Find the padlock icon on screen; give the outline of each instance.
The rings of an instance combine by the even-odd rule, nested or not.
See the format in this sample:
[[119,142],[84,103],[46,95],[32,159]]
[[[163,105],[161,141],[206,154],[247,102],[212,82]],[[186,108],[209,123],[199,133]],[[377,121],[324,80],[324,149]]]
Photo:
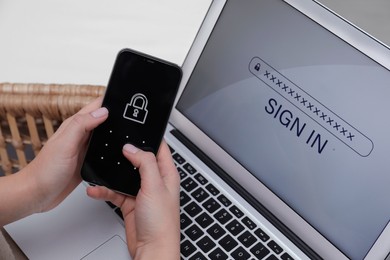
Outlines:
[[124,111],[123,116],[126,119],[142,124],[144,124],[146,120],[148,112],[147,108],[148,102],[148,101],[145,95],[140,93],[138,93],[132,96],[130,103],[127,103]]
[[254,68],[256,71],[259,71],[261,66],[260,63],[257,63]]

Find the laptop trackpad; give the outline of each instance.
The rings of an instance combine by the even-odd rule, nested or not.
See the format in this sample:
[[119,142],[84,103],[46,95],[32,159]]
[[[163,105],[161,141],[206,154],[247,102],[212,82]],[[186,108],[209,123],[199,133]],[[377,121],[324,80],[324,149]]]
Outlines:
[[114,258],[119,260],[124,259],[131,259],[129,255],[129,254],[126,242],[122,240],[119,236],[116,235],[101,245],[93,251],[81,259],[86,260],[108,259],[112,259]]

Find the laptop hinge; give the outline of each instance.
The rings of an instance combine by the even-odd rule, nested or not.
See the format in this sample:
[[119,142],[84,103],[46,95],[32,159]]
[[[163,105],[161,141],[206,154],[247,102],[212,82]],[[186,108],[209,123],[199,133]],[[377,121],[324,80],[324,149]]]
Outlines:
[[247,191],[206,155],[195,145],[181,133],[176,129],[170,131],[173,136],[174,136],[187,147],[187,148],[213,171],[240,195],[253,207],[259,212],[280,231],[311,259],[322,259],[319,255],[314,252],[309,246],[300,239],[287,227],[280,221],[268,210],[251,195]]

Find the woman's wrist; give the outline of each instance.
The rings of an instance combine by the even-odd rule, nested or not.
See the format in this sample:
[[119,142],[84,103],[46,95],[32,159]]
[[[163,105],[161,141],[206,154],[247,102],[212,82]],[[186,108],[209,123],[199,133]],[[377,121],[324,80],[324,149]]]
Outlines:
[[0,187],[2,197],[0,200],[0,212],[2,212],[0,219],[0,225],[4,225],[22,218],[37,212],[39,204],[39,197],[37,197],[37,190],[36,183],[31,176],[28,171],[29,170],[25,168],[10,176],[3,177]]

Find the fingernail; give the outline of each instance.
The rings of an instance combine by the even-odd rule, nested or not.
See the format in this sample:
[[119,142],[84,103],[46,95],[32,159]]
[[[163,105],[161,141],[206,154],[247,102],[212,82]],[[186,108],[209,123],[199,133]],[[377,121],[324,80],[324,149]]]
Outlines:
[[108,113],[108,112],[107,108],[103,107],[100,108],[92,112],[91,113],[92,117],[97,118],[99,118],[107,115]]
[[130,144],[125,144],[123,147],[123,148],[126,152],[133,153],[133,154],[139,151],[140,150],[136,147]]

